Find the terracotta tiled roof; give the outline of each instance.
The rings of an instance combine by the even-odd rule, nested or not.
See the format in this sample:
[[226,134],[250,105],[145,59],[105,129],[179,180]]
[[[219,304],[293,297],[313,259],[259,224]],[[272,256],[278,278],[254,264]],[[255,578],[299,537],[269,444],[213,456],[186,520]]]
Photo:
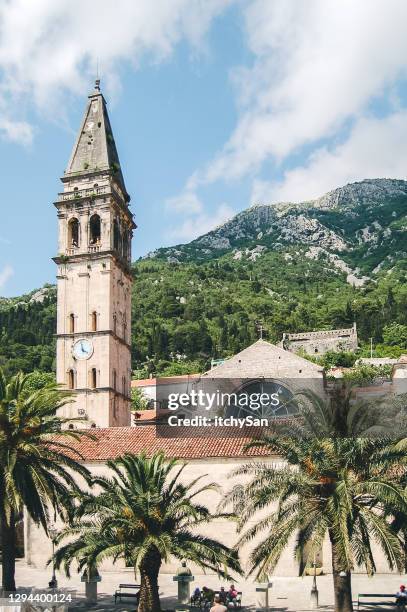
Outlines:
[[269,454],[263,449],[255,448],[245,452],[244,447],[254,436],[258,436],[262,433],[254,428],[237,431],[227,427],[218,427],[215,432],[208,433],[196,428],[188,429],[181,433],[168,426],[142,425],[134,427],[122,427],[99,429],[92,429],[91,433],[94,439],[84,436],[78,441],[73,441],[70,445],[82,455],[84,461],[104,461],[115,458],[125,453],[132,453],[137,454],[144,451],[149,456],[161,450],[169,457],[184,459],[231,458],[265,456]]

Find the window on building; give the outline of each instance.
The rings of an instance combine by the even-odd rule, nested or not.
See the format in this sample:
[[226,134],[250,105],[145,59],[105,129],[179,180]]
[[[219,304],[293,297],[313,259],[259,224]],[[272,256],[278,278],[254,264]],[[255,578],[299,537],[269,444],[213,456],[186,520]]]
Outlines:
[[69,369],[68,372],[68,388],[71,389],[75,389],[75,373],[73,369]]
[[115,312],[113,315],[113,331],[115,335],[117,332],[117,316]]
[[115,369],[113,371],[113,377],[112,375],[113,383],[113,389],[117,390],[117,373]]
[[128,259],[129,257],[129,242],[128,233],[126,230],[123,235],[123,250],[122,254],[125,259]]
[[68,248],[77,247],[79,246],[79,222],[77,218],[73,218],[69,221],[68,226]]
[[122,378],[122,391],[123,395],[126,395],[126,378],[124,375]]
[[125,320],[123,322],[123,338],[126,342],[127,338],[127,324]]
[[113,247],[115,250],[119,250],[120,244],[120,232],[118,223],[117,219],[114,219],[113,224]]
[[69,316],[69,333],[74,333],[75,331],[75,316],[72,312]]
[[90,386],[93,390],[94,389],[97,387],[97,372],[96,368],[92,368],[90,371]]
[[91,314],[91,331],[97,331],[97,312],[95,311],[94,310]]
[[91,216],[89,223],[89,242],[93,245],[100,244],[101,238],[101,221],[99,215],[95,214]]

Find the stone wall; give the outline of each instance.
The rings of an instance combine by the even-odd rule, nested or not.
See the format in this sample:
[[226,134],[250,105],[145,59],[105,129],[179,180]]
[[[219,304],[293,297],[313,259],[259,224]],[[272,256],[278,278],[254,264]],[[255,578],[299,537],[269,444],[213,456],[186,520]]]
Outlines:
[[329,351],[355,351],[358,347],[358,342],[356,324],[351,328],[347,328],[335,330],[318,331],[314,331],[298,333],[284,333],[280,346],[288,351],[296,353],[302,351],[310,355],[322,355]]

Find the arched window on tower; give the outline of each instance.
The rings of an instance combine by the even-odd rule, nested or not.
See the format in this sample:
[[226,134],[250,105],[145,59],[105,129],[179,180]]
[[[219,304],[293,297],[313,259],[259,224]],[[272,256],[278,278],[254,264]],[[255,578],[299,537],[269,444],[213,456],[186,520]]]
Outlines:
[[90,371],[90,379],[89,384],[90,382],[90,388],[95,389],[96,389],[97,385],[97,372],[96,368],[92,368]]
[[115,312],[113,315],[113,333],[116,334],[117,334],[117,316]]
[[113,379],[112,383],[113,385],[113,389],[116,390],[117,388],[117,373],[115,369],[113,369],[113,374],[112,379]]
[[114,219],[113,224],[113,247],[115,250],[119,250],[120,242],[120,232],[118,223],[117,219]]
[[68,248],[75,248],[79,246],[79,223],[78,219],[74,217],[68,222]]
[[97,330],[97,312],[95,311],[94,310],[91,314],[91,331],[96,332]]
[[69,329],[69,333],[75,333],[75,315],[72,313],[71,313],[68,318]]
[[122,378],[122,391],[123,395],[126,395],[126,378],[124,375]]
[[75,373],[73,369],[69,369],[68,372],[68,381],[67,381],[69,390],[70,389],[75,389]]
[[101,221],[99,215],[95,214],[90,217],[89,226],[89,241],[91,245],[95,245],[100,244],[101,240]]

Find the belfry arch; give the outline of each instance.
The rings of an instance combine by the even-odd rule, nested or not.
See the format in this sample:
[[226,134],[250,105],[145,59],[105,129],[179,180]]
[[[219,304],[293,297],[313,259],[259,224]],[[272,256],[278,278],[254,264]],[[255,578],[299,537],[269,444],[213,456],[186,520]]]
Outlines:
[[77,218],[73,216],[68,223],[68,241],[67,239],[68,248],[74,248],[79,246],[79,222]]
[[94,245],[100,244],[101,240],[101,220],[99,215],[95,213],[90,217],[89,224],[89,244]]

